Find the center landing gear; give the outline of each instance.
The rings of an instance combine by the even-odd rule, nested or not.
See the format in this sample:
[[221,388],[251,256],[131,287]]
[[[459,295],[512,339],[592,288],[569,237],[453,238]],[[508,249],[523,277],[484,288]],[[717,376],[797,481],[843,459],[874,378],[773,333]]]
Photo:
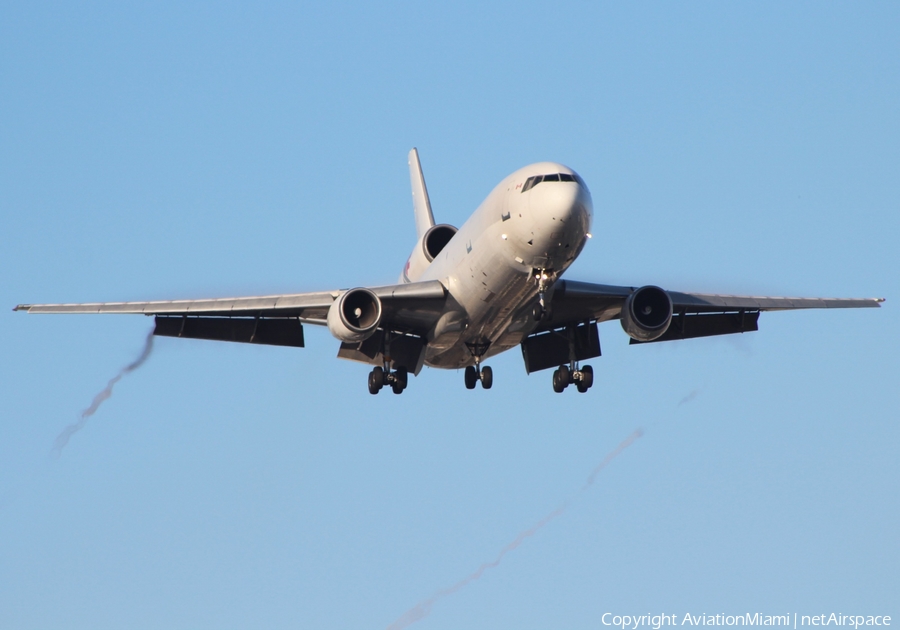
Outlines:
[[390,386],[394,394],[401,394],[406,388],[408,384],[408,373],[406,368],[400,367],[392,372],[386,367],[376,367],[369,373],[368,380],[368,389],[371,394],[376,395],[385,386]]
[[553,390],[557,393],[563,392],[569,384],[575,384],[577,389],[581,393],[585,393],[593,384],[593,370],[590,365],[586,365],[579,369],[577,362],[572,362],[569,366],[563,365],[553,372],[552,382]]
[[474,389],[478,381],[480,380],[484,389],[490,389],[493,382],[493,378],[492,369],[487,366],[481,367],[480,363],[481,359],[488,350],[490,343],[478,343],[466,344],[475,362],[475,366],[466,366],[464,375],[465,385],[467,389]]
[[480,380],[484,389],[490,389],[493,381],[492,370],[489,366],[485,366],[479,370],[479,369],[474,366],[466,366],[464,375],[466,388],[471,390],[475,388],[478,381]]

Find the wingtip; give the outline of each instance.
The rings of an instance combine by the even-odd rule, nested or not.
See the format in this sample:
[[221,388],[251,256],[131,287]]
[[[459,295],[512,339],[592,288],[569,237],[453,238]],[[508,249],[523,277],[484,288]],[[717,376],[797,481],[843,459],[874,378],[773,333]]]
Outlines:
[[16,305],[12,310],[15,311],[13,312],[22,310],[27,311],[30,307],[30,305],[24,304],[18,304],[20,305]]

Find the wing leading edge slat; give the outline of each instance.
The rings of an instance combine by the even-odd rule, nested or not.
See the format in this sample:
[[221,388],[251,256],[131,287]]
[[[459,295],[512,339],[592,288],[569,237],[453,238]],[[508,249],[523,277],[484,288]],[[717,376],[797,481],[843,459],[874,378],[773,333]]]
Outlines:
[[338,295],[337,293],[321,292],[304,294],[235,298],[133,302],[116,302],[69,304],[50,304],[18,305],[14,310],[23,310],[30,313],[95,314],[106,313],[154,315],[159,314],[213,315],[224,316],[242,314],[247,315],[266,312],[279,313],[286,317],[299,315],[296,311],[308,309],[327,309]]
[[[880,298],[806,298],[743,296],[691,293],[667,291],[672,300],[674,313],[695,314],[733,313],[744,311],[772,311],[821,308],[878,308],[884,300]],[[555,287],[551,303],[551,318],[544,327],[549,328],[592,319],[602,321],[619,318],[624,301],[637,287],[607,285],[565,280],[561,280]]]
[[[211,299],[134,302],[116,302],[65,304],[20,304],[13,310],[34,313],[81,314],[132,314],[197,317],[268,318],[295,318],[307,323],[318,325],[325,324],[329,308],[341,294],[343,290],[310,293]],[[373,287],[369,289],[382,300],[384,311],[384,326],[416,331],[430,327],[440,317],[446,296],[446,290],[440,281],[423,282]]]
[[860,308],[879,307],[883,299],[879,298],[860,299],[856,298],[809,298],[741,296],[710,294],[695,294],[669,291],[674,310],[692,313],[718,312],[740,310],[751,310],[768,311],[829,308]]
[[[266,314],[293,317],[302,315],[301,311],[312,309],[327,310],[342,291],[230,298],[133,302],[109,302],[66,304],[19,304],[12,310],[33,313],[97,314],[102,313],[141,314],[149,315],[162,314],[217,315],[221,316]],[[445,295],[445,289],[439,281],[377,287],[369,289],[383,300],[417,300],[442,299]]]

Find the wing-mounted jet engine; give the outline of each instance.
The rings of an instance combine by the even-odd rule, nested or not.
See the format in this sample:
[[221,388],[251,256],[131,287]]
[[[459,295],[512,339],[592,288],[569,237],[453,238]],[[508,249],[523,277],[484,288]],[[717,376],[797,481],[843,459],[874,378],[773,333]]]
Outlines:
[[327,326],[332,335],[343,342],[362,342],[374,334],[381,320],[383,311],[381,301],[372,291],[362,288],[356,288],[344,292],[329,308],[327,318]]
[[644,286],[631,293],[623,304],[621,314],[621,325],[625,332],[634,340],[644,342],[652,341],[659,338],[667,331],[672,320],[673,308],[672,300],[667,292],[657,286]]

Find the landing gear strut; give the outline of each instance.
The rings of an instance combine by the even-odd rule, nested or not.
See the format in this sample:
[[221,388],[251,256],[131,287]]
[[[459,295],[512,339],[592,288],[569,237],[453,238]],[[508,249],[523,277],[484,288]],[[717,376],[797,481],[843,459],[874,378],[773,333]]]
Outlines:
[[593,368],[589,365],[585,365],[579,369],[578,363],[573,361],[569,366],[563,365],[553,372],[552,382],[553,390],[557,393],[563,392],[569,384],[575,384],[577,389],[580,393],[584,393],[588,391],[593,384]]
[[545,269],[535,269],[533,275],[538,285],[538,293],[539,301],[534,306],[532,310],[532,316],[535,321],[541,321],[547,318],[547,312],[545,298],[545,294],[548,289],[552,279],[552,274]]
[[389,386],[394,394],[401,394],[406,388],[408,384],[408,372],[406,367],[398,366],[395,370],[391,371],[392,361],[390,357],[390,344],[392,336],[391,331],[386,330],[382,338],[381,353],[383,365],[374,367],[369,374],[368,379],[368,389],[371,395],[376,395],[384,386]]

